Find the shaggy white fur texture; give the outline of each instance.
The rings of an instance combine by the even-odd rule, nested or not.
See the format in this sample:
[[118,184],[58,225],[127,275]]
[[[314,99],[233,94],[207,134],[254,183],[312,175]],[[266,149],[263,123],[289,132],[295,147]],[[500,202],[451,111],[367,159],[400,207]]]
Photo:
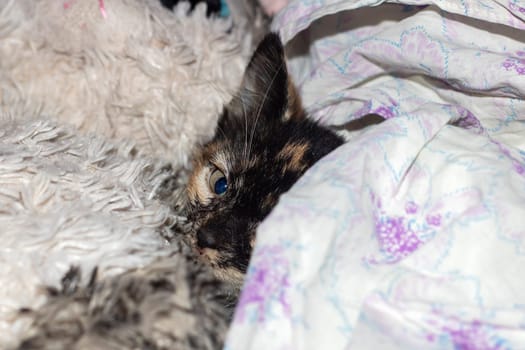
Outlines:
[[166,253],[163,236],[176,219],[168,206],[152,198],[152,192],[168,175],[166,162],[146,157],[133,156],[135,149],[131,143],[112,144],[95,135],[77,136],[75,130],[43,119],[30,120],[19,119],[12,121],[3,120],[0,124],[0,238],[2,242],[0,249],[0,330],[0,349],[13,344],[27,327],[27,320],[18,316],[18,309],[22,307],[36,307],[45,301],[46,294],[43,286],[60,286],[60,280],[71,265],[78,265],[86,276],[97,265],[102,276],[114,274],[137,266],[141,266]]
[[46,295],[43,286],[59,286],[61,278],[71,265],[78,265],[86,279],[93,267],[98,266],[100,278],[143,266],[168,253],[165,237],[170,235],[169,227],[178,220],[168,203],[155,198],[154,193],[168,176],[173,176],[170,163],[176,168],[186,163],[194,146],[212,135],[219,111],[238,86],[251,47],[237,43],[241,28],[232,27],[227,20],[205,18],[205,7],[199,7],[188,17],[185,7],[179,7],[174,13],[162,8],[156,0],[0,0],[0,241],[0,349],[14,347],[29,327],[30,319],[19,316],[19,307],[37,307],[45,303]]
[[[163,8],[158,0],[1,0],[0,8],[0,108],[14,115],[48,115],[74,125],[83,132],[92,131],[113,138],[134,138],[139,151],[168,157],[175,165],[184,164],[196,143],[212,135],[217,116],[224,102],[228,101],[239,83],[250,48],[247,44],[243,49],[235,39],[243,28],[235,27],[227,20],[205,18],[205,6],[199,6],[188,16],[186,6],[179,6],[174,13]],[[244,37],[250,37],[249,32],[243,32]]]

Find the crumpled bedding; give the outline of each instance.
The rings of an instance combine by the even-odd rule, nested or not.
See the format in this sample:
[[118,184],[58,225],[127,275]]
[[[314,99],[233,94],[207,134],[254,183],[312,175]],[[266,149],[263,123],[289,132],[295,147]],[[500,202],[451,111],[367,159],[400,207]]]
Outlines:
[[230,350],[272,349],[525,349],[525,186],[525,2],[517,0],[407,1],[374,1],[296,0],[278,14],[273,24],[288,44],[289,68],[300,89],[305,106],[313,117],[328,125],[339,125],[373,112],[387,119],[382,123],[348,135],[349,141],[316,164],[285,196],[260,227],[252,260],[225,348]]

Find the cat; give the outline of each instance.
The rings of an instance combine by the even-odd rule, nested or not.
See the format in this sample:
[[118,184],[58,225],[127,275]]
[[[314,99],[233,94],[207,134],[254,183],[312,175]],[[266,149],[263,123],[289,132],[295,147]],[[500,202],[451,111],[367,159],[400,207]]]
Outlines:
[[202,147],[196,156],[187,187],[188,219],[195,224],[193,243],[202,259],[211,266],[216,276],[238,290],[242,284],[254,245],[256,229],[276,205],[280,195],[287,191],[313,164],[343,143],[343,138],[333,131],[308,118],[301,104],[300,98],[287,72],[283,46],[278,34],[270,33],[264,38],[255,51],[246,69],[239,91],[225,108],[219,119],[214,138]]

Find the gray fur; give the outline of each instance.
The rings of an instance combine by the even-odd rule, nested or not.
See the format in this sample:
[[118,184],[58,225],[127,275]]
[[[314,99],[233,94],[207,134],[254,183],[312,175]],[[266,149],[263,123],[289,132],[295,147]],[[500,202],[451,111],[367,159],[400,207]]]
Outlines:
[[29,335],[20,345],[18,349],[52,349],[61,350],[72,349],[76,350],[91,349],[111,350],[115,349],[218,349],[222,346],[232,311],[226,306],[228,302],[222,284],[210,274],[207,268],[192,259],[189,249],[180,241],[170,256],[145,267],[97,282],[95,271],[88,286],[79,286],[81,278],[79,269],[73,267],[62,279],[62,291],[50,290],[50,299],[44,307],[37,311],[21,310],[35,319]]

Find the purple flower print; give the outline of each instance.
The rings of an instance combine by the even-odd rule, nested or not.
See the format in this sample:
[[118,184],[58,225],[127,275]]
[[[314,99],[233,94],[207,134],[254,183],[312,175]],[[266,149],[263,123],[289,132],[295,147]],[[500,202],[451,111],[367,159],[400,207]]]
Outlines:
[[407,256],[416,250],[422,242],[418,237],[415,232],[409,228],[404,217],[390,217],[387,216],[379,218],[376,222],[376,232],[379,243],[384,253],[389,256],[392,262],[396,262]]
[[413,214],[417,213],[418,209],[418,208],[417,204],[412,201],[409,201],[405,206],[405,212],[408,214]]
[[246,280],[237,308],[235,318],[235,322],[244,322],[249,311],[255,309],[256,322],[263,323],[268,315],[269,306],[276,303],[286,316],[290,317],[290,305],[288,295],[288,290],[290,283],[288,278],[289,264],[281,246],[263,246],[254,252],[251,265],[247,275]]
[[525,14],[525,7],[520,6],[516,4],[518,2],[515,0],[509,2],[509,7],[512,11],[516,11],[522,14]]
[[486,325],[478,320],[474,320],[470,322],[461,322],[453,318],[449,318],[440,321],[447,324],[440,327],[441,333],[440,335],[432,334],[427,335],[427,340],[431,342],[440,341],[447,339],[454,345],[454,349],[461,350],[497,350],[504,349],[504,341],[490,331],[494,328]]
[[425,213],[415,201],[409,201],[404,204],[404,215],[395,215],[387,214],[386,210],[382,208],[380,199],[373,193],[371,193],[371,199],[376,208],[375,223],[375,232],[383,259],[377,259],[373,257],[368,257],[365,259],[367,263],[377,264],[384,263],[395,263],[410,255],[434,235],[431,234],[438,228],[442,226],[442,215],[432,211]]
[[507,57],[503,63],[502,64],[503,67],[508,71],[514,71],[518,74],[521,75],[525,75],[525,51],[519,51],[516,53],[516,57]]
[[516,172],[521,175],[524,175],[525,171],[525,169],[524,165],[519,162],[520,161],[514,160],[513,161],[513,166]]
[[437,214],[438,215],[427,215],[426,220],[427,224],[431,226],[440,226],[441,224],[441,215]]
[[484,130],[479,120],[473,113],[466,109],[460,106],[455,106],[455,108],[460,117],[457,121],[453,122],[456,126],[471,130],[478,134],[483,134]]
[[377,114],[381,116],[386,119],[394,118],[393,107],[390,107],[382,106],[378,108],[374,110],[373,109],[373,113]]
[[371,113],[374,113],[379,115],[386,119],[389,119],[395,117],[397,113],[399,106],[397,102],[391,99],[390,100],[390,104],[388,105],[383,105],[375,109],[371,110]]
[[509,160],[511,160],[514,171],[520,175],[525,175],[525,159],[520,160],[515,157],[511,154],[511,151],[500,142],[495,140],[492,140],[493,143],[497,145],[501,153],[506,156]]

